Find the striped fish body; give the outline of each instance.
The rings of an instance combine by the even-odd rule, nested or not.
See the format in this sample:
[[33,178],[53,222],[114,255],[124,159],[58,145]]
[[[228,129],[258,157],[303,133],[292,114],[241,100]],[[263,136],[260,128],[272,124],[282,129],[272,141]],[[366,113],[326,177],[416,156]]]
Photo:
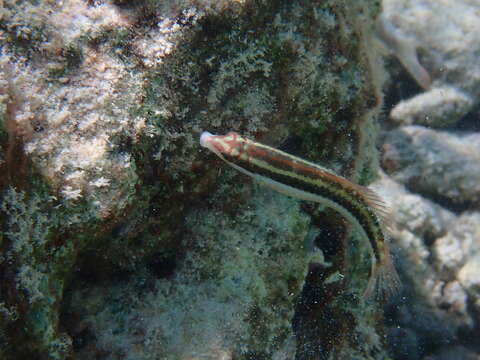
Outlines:
[[260,182],[284,194],[304,200],[317,202],[332,208],[348,220],[362,235],[369,242],[372,254],[372,270],[364,298],[376,297],[385,298],[395,293],[400,285],[397,274],[393,266],[385,236],[385,228],[384,224],[388,218],[387,210],[383,203],[372,190],[353,183],[325,168],[279,150],[251,140],[232,132],[224,136],[219,136],[204,132],[201,136],[200,141],[201,145],[211,150],[231,166]]

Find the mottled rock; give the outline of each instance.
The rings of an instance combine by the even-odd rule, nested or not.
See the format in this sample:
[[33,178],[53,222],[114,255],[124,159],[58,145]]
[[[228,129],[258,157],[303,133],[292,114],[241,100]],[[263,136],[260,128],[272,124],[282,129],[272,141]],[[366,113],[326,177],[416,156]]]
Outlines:
[[465,360],[480,360],[480,354],[469,349],[463,346],[451,346],[443,348],[434,354],[426,357],[424,360],[458,360],[460,359]]
[[[411,99],[397,105],[392,112],[392,118],[397,122],[423,124],[438,127],[454,124],[461,116],[477,105],[480,93],[480,67],[477,60],[480,49],[480,45],[475,35],[480,31],[480,15],[477,2],[470,0],[429,0],[423,1],[399,0],[383,0],[383,15],[391,24],[394,33],[406,43],[410,42],[410,47],[417,50],[421,57],[420,61],[433,80],[431,88],[417,98]],[[407,64],[407,70],[415,75],[415,70],[409,69],[408,64],[416,64],[407,58],[402,60],[402,56],[412,57],[417,55],[414,50],[397,54],[403,64]]]
[[[116,152],[114,143],[119,136],[133,140],[143,132],[146,125],[128,114],[128,108],[140,99],[142,81],[138,74],[133,74],[114,54],[82,45],[84,38],[127,26],[129,22],[115,6],[108,4],[93,8],[81,1],[69,1],[62,5],[36,6],[29,3],[15,4],[8,2],[1,12],[7,28],[3,30],[6,41],[0,61],[0,77],[5,83],[3,101],[8,104],[5,125],[10,135],[18,137],[25,154],[42,177],[55,189],[59,197],[73,203],[85,199],[94,205],[98,218],[105,218],[129,205],[138,179],[131,154]],[[25,40],[25,49],[18,44]]]
[[410,192],[401,184],[396,182],[386,175],[382,173],[377,181],[370,185],[386,202],[390,209],[392,218],[396,227],[400,229],[405,229],[428,242],[445,234],[450,225],[455,219],[455,215],[451,212],[435,203],[416,194]]
[[[423,311],[427,311],[430,315],[424,314],[415,316],[433,316],[443,320],[448,326],[440,328],[438,336],[446,336],[451,339],[456,338],[458,330],[469,331],[475,327],[476,319],[468,304],[472,302],[477,304],[478,294],[476,290],[478,285],[478,273],[476,269],[480,244],[479,242],[478,225],[480,218],[478,213],[461,215],[452,225],[447,234],[435,240],[427,257],[422,258],[417,255],[418,250],[412,247],[413,241],[406,242],[410,237],[403,233],[395,235],[398,244],[402,250],[400,254],[406,257],[401,263],[408,278],[407,286],[413,288],[416,299],[415,306],[408,311],[414,311],[415,307],[425,301],[425,306]],[[420,336],[429,337],[423,329]],[[440,335],[443,331],[444,335]]]
[[433,297],[437,306],[444,311],[449,314],[450,317],[455,319],[459,330],[468,331],[472,330],[476,324],[476,320],[469,307],[469,301],[472,300],[472,296],[469,299],[469,295],[459,281],[455,280],[446,283],[440,282],[441,286],[440,291]]
[[[129,358],[177,360],[198,358],[215,359],[232,359],[235,354],[269,354],[280,359],[291,359],[294,353],[286,353],[293,338],[291,323],[295,304],[303,285],[310,260],[323,263],[321,252],[307,254],[303,247],[310,225],[310,220],[306,213],[300,212],[299,202],[260,187],[254,191],[246,204],[238,209],[235,217],[222,217],[221,212],[203,208],[187,215],[187,234],[183,261],[177,264],[178,270],[173,279],[150,279],[150,289],[143,289],[141,278],[135,278],[127,283],[112,286],[111,292],[105,292],[95,286],[79,288],[74,292],[69,306],[81,316],[81,321],[71,324],[76,339],[87,329],[97,341],[79,350],[79,359],[91,359],[99,349],[113,359],[124,354]],[[125,293],[129,293],[130,301],[121,298]],[[85,302],[84,298],[93,299],[95,303]],[[139,329],[137,334],[133,335],[134,329]],[[147,278],[152,274],[144,274]]]
[[389,338],[389,346],[396,359],[409,358],[407,359],[416,360],[421,359],[421,348],[419,343],[419,339],[417,335],[414,331],[410,329],[405,327],[395,326],[387,329],[387,335]]
[[[476,254],[480,253],[480,213],[477,212],[473,213],[464,213],[453,223],[450,230],[446,235],[435,240],[432,248],[433,252],[435,266],[440,270],[445,270],[456,273],[464,266],[466,262],[475,259]],[[473,262],[470,266],[473,266]]]
[[[388,126],[401,126],[386,132],[383,141],[382,167],[390,178],[406,187],[389,184],[382,178],[384,196],[391,199],[396,228],[393,234],[393,247],[405,289],[403,299],[389,308],[395,325],[389,329],[394,358],[449,359],[479,359],[475,351],[458,344],[469,346],[469,341],[476,338],[480,305],[478,286],[479,240],[478,225],[480,218],[476,211],[480,204],[480,138],[478,133],[433,130],[437,128],[478,128],[471,110],[477,108],[480,91],[480,67],[477,60],[480,47],[474,35],[480,28],[480,15],[477,1],[429,0],[383,0],[383,15],[379,18],[385,23],[379,25],[380,35],[412,77],[426,91],[393,105]],[[392,84],[391,95],[403,97],[405,92],[412,93],[411,85]]]
[[461,268],[457,276],[459,281],[465,289],[471,296],[474,300],[473,302],[478,312],[480,309],[480,251],[476,251],[478,252],[473,253],[467,261]]
[[440,128],[455,124],[461,118],[469,111],[473,104],[473,99],[459,90],[452,87],[442,87],[436,87],[429,91],[420,94],[410,99],[398,103],[392,110],[389,117],[397,124],[406,125],[416,124],[428,127]]
[[392,131],[387,134],[383,145],[382,167],[395,180],[405,185],[412,191],[453,206],[478,206],[480,199],[480,134],[472,133],[459,134],[437,131],[419,126],[405,126]]
[[373,188],[386,199],[390,207],[395,225],[392,230],[392,248],[396,264],[402,279],[403,291],[390,308],[390,314],[395,325],[388,328],[388,333],[391,350],[396,358],[422,358],[426,351],[418,344],[429,344],[434,347],[448,344],[459,336],[460,331],[471,330],[475,325],[475,318],[471,313],[468,303],[471,299],[453,273],[438,272],[432,256],[432,243],[448,233],[458,220],[454,214],[431,201],[409,191],[383,173],[378,181],[372,184]]
[[[377,163],[375,119],[381,107],[382,66],[372,42],[373,20],[380,10],[377,0],[313,2],[187,1],[6,1],[1,2],[0,127],[1,252],[5,259],[0,262],[2,284],[0,334],[5,358],[65,359],[86,353],[91,357],[134,358],[138,352],[146,356],[186,360],[194,356],[244,360],[254,358],[309,359],[310,339],[297,349],[292,338],[293,296],[306,296],[304,303],[315,304],[315,294],[299,295],[308,260],[298,244],[309,216],[299,210],[284,222],[288,229],[271,224],[290,202],[257,209],[247,220],[236,220],[244,206],[260,199],[249,196],[250,181],[220,166],[218,160],[199,149],[198,136],[204,129],[221,134],[234,130],[276,146],[289,138],[296,154],[331,167],[355,181],[367,183],[374,178]],[[354,296],[365,283],[369,271],[358,271],[343,283],[344,261],[335,269],[337,290],[330,299],[338,312],[324,314],[334,325],[322,353],[350,358],[372,353],[385,354],[376,329],[377,315],[373,304],[365,312],[338,299],[353,290]],[[344,228],[336,213],[320,214],[317,228],[330,221]],[[317,317],[302,332],[315,335],[324,328]],[[338,258],[344,259],[343,237],[335,233],[330,240],[339,248]],[[64,302],[64,289],[85,295],[78,301]],[[367,269],[361,245],[351,263]],[[331,340],[338,337],[337,325],[343,327],[347,342]],[[356,343],[356,335],[378,339],[373,343]],[[353,318],[362,330],[346,325]],[[98,293],[106,294],[99,307]],[[77,332],[77,322],[86,326]]]

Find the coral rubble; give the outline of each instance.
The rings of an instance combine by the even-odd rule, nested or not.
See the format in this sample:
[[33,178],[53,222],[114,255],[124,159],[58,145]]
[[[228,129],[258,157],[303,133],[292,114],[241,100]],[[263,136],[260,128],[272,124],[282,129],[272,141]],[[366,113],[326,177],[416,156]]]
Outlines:
[[433,82],[430,88],[419,93],[392,62],[388,101],[392,108],[384,125],[380,143],[383,150],[381,165],[386,173],[376,184],[377,190],[390,199],[396,224],[393,236],[405,288],[404,297],[391,304],[388,312],[391,324],[387,331],[394,359],[459,359],[480,358],[475,339],[480,328],[478,280],[480,268],[479,203],[480,189],[478,185],[479,165],[478,86],[479,82],[478,43],[475,37],[480,21],[478,3],[470,0],[452,1],[383,0],[384,16],[417,49],[421,63],[431,74]]

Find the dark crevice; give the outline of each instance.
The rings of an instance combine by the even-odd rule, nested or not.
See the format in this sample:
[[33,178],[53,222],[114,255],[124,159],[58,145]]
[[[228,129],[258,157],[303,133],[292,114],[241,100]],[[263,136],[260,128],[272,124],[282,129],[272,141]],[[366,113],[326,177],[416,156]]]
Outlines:
[[328,360],[338,352],[345,337],[351,336],[353,316],[347,313],[339,304],[339,299],[345,291],[345,282],[342,280],[329,283],[325,280],[338,271],[343,272],[345,265],[345,238],[346,234],[343,223],[343,219],[335,215],[320,218],[313,216],[314,220],[322,231],[315,240],[315,244],[321,249],[325,257],[325,261],[330,262],[331,266],[315,263],[310,264],[304,287],[295,308],[295,313],[292,326],[297,340],[297,350],[295,360]]

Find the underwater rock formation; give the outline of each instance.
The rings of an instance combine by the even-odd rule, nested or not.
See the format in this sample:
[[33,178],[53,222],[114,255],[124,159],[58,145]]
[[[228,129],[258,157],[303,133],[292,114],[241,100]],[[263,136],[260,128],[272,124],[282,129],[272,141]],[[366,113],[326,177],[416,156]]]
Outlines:
[[478,11],[478,2],[470,0],[427,0],[423,1],[409,0],[382,0],[383,16],[399,34],[410,42],[420,56],[420,61],[434,82],[427,91],[409,99],[403,99],[392,112],[391,116],[397,123],[425,125],[439,128],[453,125],[466,114],[477,106],[480,96],[480,66],[478,60],[478,54],[480,47],[476,34],[480,31],[480,15]]
[[404,126],[389,132],[383,146],[382,164],[385,170],[397,181],[404,184],[413,191],[434,199],[438,202],[458,207],[473,206],[478,207],[480,203],[480,133],[466,133],[456,134],[443,131],[437,131],[420,126]]
[[269,192],[232,171],[199,148],[198,137],[202,130],[223,133],[234,130],[318,162],[357,182],[367,185],[376,175],[376,121],[382,100],[383,69],[371,40],[379,4],[376,0],[311,2],[225,1],[106,1],[21,2],[5,0],[1,10],[0,111],[0,171],[2,224],[0,268],[0,357],[51,359],[77,358],[236,359],[269,359],[386,358],[382,338],[377,332],[382,318],[375,304],[359,305],[358,296],[365,288],[368,275],[367,246],[356,238],[337,214]]
[[471,97],[450,86],[439,86],[398,103],[391,111],[390,116],[392,120],[400,125],[407,125],[416,124],[428,127],[438,128],[447,127],[454,124],[470,111],[474,102]]
[[480,172],[478,164],[479,128],[477,118],[479,68],[477,59],[478,43],[475,37],[480,21],[477,2],[468,0],[456,1],[399,1],[383,0],[384,17],[402,38],[411,40],[409,44],[434,80],[427,92],[413,86],[410,77],[398,70],[398,64],[391,62],[388,70],[392,74],[387,91],[387,106],[393,107],[384,124],[380,144],[383,150],[381,165],[386,174],[375,184],[375,189],[388,199],[393,211],[396,227],[393,235],[397,259],[405,289],[402,297],[390,305],[387,313],[392,325],[387,331],[392,356],[396,359],[441,359],[480,358],[475,341],[480,328],[478,280],[480,271],[479,263],[479,195],[478,179]]
[[[423,359],[424,355],[460,340],[460,333],[474,331],[477,316],[468,306],[469,293],[459,280],[458,271],[469,257],[468,252],[475,253],[472,239],[476,236],[473,218],[465,227],[466,220],[457,219],[456,214],[417,194],[409,192],[404,186],[384,175],[372,185],[376,190],[387,199],[391,205],[396,223],[392,236],[394,240],[397,263],[402,274],[404,289],[403,296],[397,299],[389,306],[388,317],[391,325],[387,331],[392,352],[395,358]],[[458,262],[448,270],[444,264],[444,260],[458,258]],[[458,228],[465,231],[459,236]]]

